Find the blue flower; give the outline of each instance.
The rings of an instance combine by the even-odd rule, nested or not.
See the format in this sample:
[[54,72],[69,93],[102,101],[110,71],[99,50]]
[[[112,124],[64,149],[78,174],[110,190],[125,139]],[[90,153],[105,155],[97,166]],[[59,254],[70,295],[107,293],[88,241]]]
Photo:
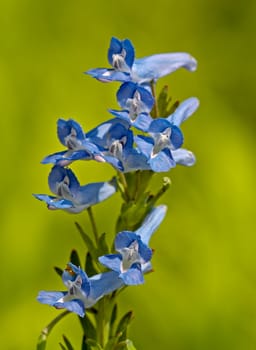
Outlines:
[[149,114],[155,102],[151,92],[143,87],[136,83],[130,82],[126,82],[122,84],[117,93],[117,99],[119,104],[123,109],[122,111],[112,110],[108,111],[117,117],[125,120],[132,126],[138,129],[146,132],[152,120]]
[[114,181],[93,183],[81,186],[74,174],[70,169],[59,166],[54,166],[51,171],[48,178],[48,183],[51,190],[56,196],[51,196],[43,194],[33,194],[36,198],[45,202],[46,202],[48,209],[62,209],[71,213],[78,213],[89,207],[98,203],[108,198],[116,192],[116,186]]
[[147,157],[143,154],[137,149],[133,147],[134,140],[133,139],[133,132],[129,128],[129,124],[126,120],[115,118],[101,124],[86,134],[89,141],[93,143],[102,149],[101,154],[105,161],[111,164],[116,170],[123,172],[129,172],[139,170],[147,170],[151,168],[147,162]]
[[63,151],[52,154],[46,157],[42,161],[42,163],[45,164],[51,163],[56,165],[65,166],[76,160],[89,160],[93,159],[99,161],[104,162],[99,149],[96,145],[86,139],[85,135],[80,125],[75,121],[71,119],[67,120],[59,119],[57,123],[57,134],[60,141],[67,149]]
[[184,68],[190,71],[194,71],[197,66],[197,61],[192,56],[187,53],[179,52],[181,53],[169,53],[157,54],[139,59],[134,59],[134,48],[130,41],[126,39],[122,41],[112,37],[108,53],[108,62],[114,67],[110,69],[104,68],[98,68],[87,71],[86,73],[103,82],[114,81],[122,81],[120,82],[131,81],[138,82],[139,84],[148,83],[156,80],[175,71],[180,68]]
[[112,271],[88,277],[86,273],[80,268],[71,263],[68,263],[66,268],[63,273],[62,278],[63,282],[69,291],[40,291],[37,299],[39,302],[53,306],[58,309],[66,309],[77,314],[81,317],[83,317],[86,309],[91,307],[101,298],[106,295],[123,286],[123,282],[118,278],[118,274]]
[[133,285],[142,284],[144,281],[143,273],[147,272],[151,267],[150,261],[152,257],[152,251],[148,245],[151,236],[161,223],[165,216],[167,207],[163,205],[160,205],[152,210],[148,215],[142,224],[141,227],[134,232],[128,231],[123,231],[117,234],[115,241],[115,248],[118,254],[110,254],[99,257],[99,261],[105,266],[116,272],[126,285]]
[[176,165],[176,164],[173,158],[171,150],[174,150],[180,148],[183,142],[183,136],[181,130],[176,126],[172,124],[167,120],[163,118],[159,118],[154,120],[153,120],[149,127],[148,131],[151,137],[141,135],[135,136],[135,141],[138,146],[140,150],[148,159],[148,163],[153,171],[158,172],[165,172],[169,170]]
[[191,97],[180,104],[175,111],[175,112],[166,118],[159,118],[152,121],[148,129],[148,133],[152,136],[150,137],[141,135],[136,136],[135,140],[140,150],[148,159],[151,169],[156,172],[164,172],[168,171],[177,164],[188,166],[195,164],[195,157],[192,152],[181,148],[183,141],[183,136],[180,127],[181,123],[188,119],[199,106],[199,102],[197,98]]

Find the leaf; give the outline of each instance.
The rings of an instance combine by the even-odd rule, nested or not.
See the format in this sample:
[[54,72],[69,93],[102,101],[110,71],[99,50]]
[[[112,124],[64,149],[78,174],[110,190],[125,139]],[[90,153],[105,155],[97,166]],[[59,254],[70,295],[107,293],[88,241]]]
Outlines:
[[130,311],[123,316],[119,322],[118,327],[117,325],[116,336],[120,337],[119,338],[119,340],[125,340],[126,338],[127,328],[129,325],[133,317],[133,313],[134,312]]
[[67,350],[65,346],[61,343],[59,343],[60,346],[62,350]]
[[97,256],[97,252],[92,240],[91,239],[88,234],[86,234],[82,228],[79,223],[75,222],[75,224],[81,236],[89,251],[96,260]]
[[58,267],[54,267],[55,272],[61,277],[62,277],[63,271],[64,270]]
[[99,237],[98,246],[98,254],[99,256],[107,254],[110,252],[106,239],[106,233],[104,233]]
[[63,334],[63,339],[67,348],[67,350],[74,350],[74,349],[67,337],[64,335]]
[[178,106],[179,105],[179,101],[176,101],[170,105],[172,98],[170,97],[168,97],[169,91],[168,92],[169,88],[167,85],[163,87],[158,96],[157,101],[158,110],[159,116],[163,118],[168,116],[173,113]]
[[113,308],[110,320],[110,326],[112,327],[116,320],[117,316],[117,303],[115,303]]
[[87,337],[85,338],[90,338],[95,339],[97,335],[97,333],[95,327],[87,314],[85,314],[85,316],[83,318],[79,317],[80,322],[82,326],[84,334]]
[[92,256],[89,251],[86,256],[85,266],[85,270],[87,274],[89,277],[99,273],[100,272],[94,262],[92,258]]
[[81,264],[80,259],[76,250],[74,249],[71,251],[70,258],[71,263],[72,263],[77,266],[81,267]]

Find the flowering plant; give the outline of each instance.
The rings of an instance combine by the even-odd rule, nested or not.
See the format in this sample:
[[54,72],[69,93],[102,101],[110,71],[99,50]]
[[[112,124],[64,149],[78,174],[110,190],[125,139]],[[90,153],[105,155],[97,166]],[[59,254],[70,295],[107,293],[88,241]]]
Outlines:
[[[79,316],[83,331],[83,338],[81,342],[81,349],[136,349],[126,333],[132,318],[132,313],[128,312],[120,318],[117,314],[118,296],[126,286],[143,284],[147,273],[152,271],[152,259],[153,251],[149,244],[152,234],[156,231],[166,215],[167,205],[157,205],[157,201],[169,187],[170,181],[168,177],[164,177],[163,182],[157,193],[153,194],[149,188],[151,179],[155,173],[166,172],[177,165],[192,166],[196,160],[193,153],[183,148],[183,135],[180,125],[198,109],[199,102],[197,98],[191,97],[180,103],[171,101],[168,95],[168,89],[165,85],[157,98],[155,86],[158,79],[180,68],[195,71],[197,64],[196,60],[187,53],[175,53],[157,54],[136,60],[134,48],[130,40],[120,40],[112,37],[108,51],[108,60],[112,68],[98,68],[89,70],[85,73],[103,82],[117,81],[121,83],[116,95],[120,110],[110,109],[111,118],[87,132],[74,120],[59,119],[57,123],[57,135],[65,149],[47,156],[41,162],[53,165],[48,178],[49,188],[54,195],[34,194],[36,198],[46,203],[49,209],[60,209],[74,214],[87,210],[92,224],[93,238],[76,222],[76,226],[86,246],[86,262],[83,268],[77,252],[73,250],[65,269],[56,268],[56,272],[61,275],[66,291],[40,291],[37,300],[41,303],[50,305],[58,309],[65,309],[42,331],[37,344],[37,350],[46,348],[47,338],[54,325],[66,315],[73,312]],[[91,207],[113,196],[118,191],[122,199],[122,206],[116,222],[116,234],[113,242],[107,242],[105,233],[99,235],[93,212]],[[78,160],[93,160],[99,163],[109,163],[114,169],[117,175],[106,181],[81,185],[73,172],[68,166]],[[75,349],[65,335],[60,345],[63,350]]]

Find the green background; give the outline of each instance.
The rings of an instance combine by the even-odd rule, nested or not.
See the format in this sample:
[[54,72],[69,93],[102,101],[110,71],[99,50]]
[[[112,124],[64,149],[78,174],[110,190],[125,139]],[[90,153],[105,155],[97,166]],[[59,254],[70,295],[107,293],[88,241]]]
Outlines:
[[[1,173],[0,265],[1,269],[1,348],[11,350],[34,349],[40,331],[59,311],[36,302],[38,290],[61,290],[64,286],[51,267],[56,266],[65,267],[72,247],[83,253],[82,242],[73,225],[76,219],[90,231],[87,213],[75,217],[60,211],[51,212],[32,197],[31,193],[49,193],[47,181],[50,166],[39,164],[45,155],[62,149],[56,137],[56,121],[59,117],[76,119],[87,130],[109,118],[106,108],[117,108],[115,94],[118,84],[102,84],[82,73],[89,68],[108,66],[106,54],[111,36],[131,39],[136,49],[137,58],[155,53],[185,51],[196,57],[199,63],[198,70],[193,73],[181,70],[161,80],[160,85],[169,84],[173,98],[181,100],[195,95],[202,101],[199,110],[184,124],[185,146],[194,151],[197,157],[197,164],[192,168],[179,167],[171,171],[172,187],[160,202],[169,205],[168,216],[150,243],[155,249],[153,264],[155,272],[146,277],[146,285],[128,288],[121,296],[122,309],[136,311],[130,335],[138,349],[213,350],[248,350],[256,348],[256,311],[255,166],[255,29],[256,1],[245,0],[144,1],[63,1],[13,0],[1,2],[0,27]],[[66,334],[76,346],[80,343],[81,330],[76,315],[70,315],[53,330],[47,349],[58,349],[62,333]],[[110,166],[91,162],[72,165],[82,184],[92,181],[105,181],[115,173]],[[94,209],[101,229],[108,232],[111,237],[120,202],[117,195]]]

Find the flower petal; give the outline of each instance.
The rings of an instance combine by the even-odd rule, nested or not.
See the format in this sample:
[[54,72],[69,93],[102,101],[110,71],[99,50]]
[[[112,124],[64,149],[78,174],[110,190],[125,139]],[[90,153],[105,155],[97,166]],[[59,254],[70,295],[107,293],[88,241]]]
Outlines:
[[116,192],[116,185],[114,181],[110,181],[112,182],[101,182],[88,184],[80,187],[80,189],[76,196],[75,200],[78,205],[84,206],[84,209],[88,207],[96,204],[106,199],[112,195]]
[[175,71],[180,68],[184,68],[190,71],[194,71],[197,67],[197,61],[190,55],[186,53],[167,53],[163,54],[158,54],[146,57],[140,59],[136,59],[132,68],[132,80],[141,83],[149,82],[153,80],[156,80]]
[[171,151],[169,149],[165,149],[163,150],[153,157],[151,157],[149,162],[152,170],[156,172],[166,172],[170,170],[171,168],[175,167],[176,164],[172,157]]
[[52,168],[48,178],[48,183],[50,188],[53,193],[58,195],[58,185],[64,181],[67,181],[67,185],[71,193],[74,195],[78,192],[80,186],[78,181],[71,169],[64,168],[60,166],[57,165]]
[[37,297],[37,301],[38,301],[43,304],[47,304],[53,306],[54,306],[55,303],[66,295],[67,295],[67,292],[59,292],[51,291],[53,292],[47,291],[40,291]]
[[150,239],[152,235],[159,226],[163,220],[166,214],[167,210],[167,206],[165,205],[159,205],[151,210],[151,211],[147,216],[143,222],[140,228],[135,231],[136,234],[140,236],[143,243],[147,245],[148,245]]
[[121,273],[120,276],[126,285],[136,285],[144,283],[144,278],[143,274],[141,270],[141,265],[136,263],[135,263],[125,272]]
[[173,114],[170,115],[167,119],[169,122],[177,126],[181,126],[179,125],[186,120],[190,116],[195,112],[199,105],[199,101],[197,98],[193,97],[191,97],[182,102],[176,109]]
[[124,285],[122,280],[119,277],[119,273],[114,271],[110,271],[105,273],[99,274],[89,278],[91,285],[91,292],[89,296],[89,297],[97,300],[103,296],[112,292],[120,288]]
[[179,149],[172,151],[172,155],[175,162],[178,164],[186,166],[192,166],[195,164],[196,160],[195,155],[190,151],[185,149],[179,148]]
[[79,315],[80,317],[84,317],[85,313],[85,308],[84,304],[81,300],[77,299],[72,299],[74,300],[71,300],[63,302],[56,302],[53,306],[58,309],[62,309],[64,308]]
[[120,273],[121,269],[120,270],[122,260],[122,256],[119,254],[107,254],[109,255],[100,256],[98,259],[100,262],[102,264],[110,269],[119,273]]
[[33,194],[34,197],[40,200],[45,202],[47,205],[48,209],[52,210],[57,209],[68,209],[73,207],[73,203],[71,201],[64,199],[59,199],[56,197],[43,194]]
[[92,69],[85,72],[85,74],[91,75],[94,78],[102,82],[120,81],[121,82],[130,81],[131,79],[130,74],[126,72],[117,71],[113,69],[101,68],[95,68],[97,69]]

